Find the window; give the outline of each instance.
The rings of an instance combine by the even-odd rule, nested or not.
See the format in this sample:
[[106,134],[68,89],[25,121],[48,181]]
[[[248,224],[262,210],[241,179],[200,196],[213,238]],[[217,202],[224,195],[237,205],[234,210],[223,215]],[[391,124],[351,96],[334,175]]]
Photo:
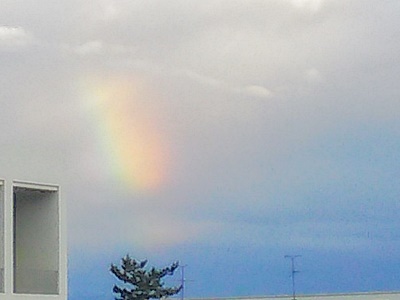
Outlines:
[[58,294],[59,290],[59,194],[58,186],[52,186],[14,182],[13,189],[13,224],[14,268],[14,293],[31,294]]

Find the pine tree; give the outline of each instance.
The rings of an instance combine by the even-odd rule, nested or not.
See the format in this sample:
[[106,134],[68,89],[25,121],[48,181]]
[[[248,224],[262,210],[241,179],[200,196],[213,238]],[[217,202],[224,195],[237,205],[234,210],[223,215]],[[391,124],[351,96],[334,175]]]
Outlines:
[[177,294],[182,288],[182,286],[176,287],[165,287],[162,278],[168,275],[173,275],[174,271],[178,268],[179,264],[177,261],[170,266],[159,270],[153,267],[149,270],[144,269],[147,263],[147,260],[141,261],[137,261],[128,255],[121,259],[121,267],[112,264],[110,270],[116,277],[124,283],[122,288],[114,284],[113,292],[118,295],[115,299],[118,300],[139,300],[158,299],[163,298]]

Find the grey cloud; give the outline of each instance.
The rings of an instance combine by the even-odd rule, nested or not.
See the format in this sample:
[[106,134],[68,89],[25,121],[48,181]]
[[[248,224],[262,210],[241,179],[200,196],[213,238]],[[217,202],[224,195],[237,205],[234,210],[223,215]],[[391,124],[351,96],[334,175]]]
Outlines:
[[26,31],[26,30],[21,27],[5,26],[0,26],[0,47],[3,49],[12,49],[26,46],[32,43],[33,39],[32,35]]
[[[369,1],[113,1],[40,1],[7,1],[0,15],[10,27],[0,27],[0,43],[17,46],[27,45],[35,38],[28,52],[0,54],[3,70],[1,74],[1,90],[3,131],[0,138],[4,155],[1,163],[10,171],[18,164],[16,173],[33,177],[37,175],[47,180],[54,176],[67,183],[72,212],[71,233],[74,243],[85,244],[90,236],[107,239],[97,235],[96,218],[85,214],[95,205],[109,225],[108,236],[118,227],[107,214],[110,198],[123,206],[114,210],[115,215],[125,210],[134,212],[139,204],[141,213],[148,214],[153,206],[156,214],[165,211],[176,218],[174,230],[189,223],[188,228],[198,228],[182,215],[195,215],[200,210],[199,227],[210,228],[203,224],[219,224],[217,219],[244,212],[252,217],[261,212],[268,216],[278,213],[286,223],[285,208],[294,214],[303,205],[311,205],[317,212],[326,213],[319,204],[307,199],[312,196],[329,196],[332,181],[345,189],[347,185],[339,178],[356,179],[359,169],[317,152],[310,155],[328,132],[335,141],[352,127],[369,123],[386,131],[397,126],[399,41],[393,3],[383,3],[375,10]],[[133,195],[132,202],[128,202],[103,172],[104,157],[99,154],[94,134],[95,126],[80,107],[80,80],[89,74],[110,78],[114,75],[140,75],[156,96],[147,101],[163,112],[164,129],[169,135],[173,155],[179,158],[179,164],[172,172],[176,182],[162,195],[140,197]],[[334,207],[338,203],[330,197],[328,209],[350,213],[354,206],[339,201],[346,208]],[[167,208],[169,202],[177,201],[181,204],[176,212]],[[129,216],[123,215],[119,225],[129,221]],[[82,224],[88,225],[85,232],[78,232]],[[305,244],[312,242],[305,236],[301,236]],[[259,230],[255,225],[246,234]],[[355,198],[361,193],[359,189],[354,189]],[[129,224],[138,227],[143,221]],[[327,193],[314,192],[326,188]],[[335,219],[337,215],[326,216]]]

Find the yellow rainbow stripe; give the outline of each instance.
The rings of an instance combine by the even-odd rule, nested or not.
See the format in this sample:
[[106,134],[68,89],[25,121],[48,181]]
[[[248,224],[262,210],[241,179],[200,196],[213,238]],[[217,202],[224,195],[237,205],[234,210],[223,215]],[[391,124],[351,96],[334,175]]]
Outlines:
[[149,105],[153,99],[144,89],[142,83],[136,79],[118,78],[85,81],[87,93],[85,99],[88,110],[94,121],[98,130],[97,137],[101,147],[107,158],[108,168],[116,178],[130,188],[143,191],[157,189],[165,183],[167,169],[169,161],[167,144],[165,137],[162,133],[159,119],[156,112]]

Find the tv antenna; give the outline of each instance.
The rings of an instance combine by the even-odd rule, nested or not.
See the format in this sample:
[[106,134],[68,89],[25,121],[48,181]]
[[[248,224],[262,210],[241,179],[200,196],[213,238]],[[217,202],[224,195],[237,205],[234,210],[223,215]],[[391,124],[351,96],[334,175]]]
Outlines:
[[180,281],[181,285],[180,299],[183,300],[184,300],[185,290],[185,283],[193,280],[187,280],[185,277],[185,267],[187,267],[187,265],[182,265],[180,266],[181,272],[181,277]]
[[292,294],[293,300],[296,300],[295,283],[295,274],[301,272],[295,269],[295,259],[299,257],[301,257],[301,255],[286,255],[283,257],[291,260],[291,270],[292,288]]

